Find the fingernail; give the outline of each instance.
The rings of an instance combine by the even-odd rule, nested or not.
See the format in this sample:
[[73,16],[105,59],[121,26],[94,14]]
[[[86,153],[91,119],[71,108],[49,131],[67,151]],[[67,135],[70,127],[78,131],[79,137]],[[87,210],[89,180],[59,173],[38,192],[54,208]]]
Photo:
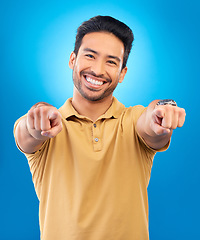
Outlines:
[[170,131],[166,129],[165,131],[164,129],[164,134],[169,134]]
[[48,132],[44,132],[46,133],[42,133],[43,136],[48,136]]

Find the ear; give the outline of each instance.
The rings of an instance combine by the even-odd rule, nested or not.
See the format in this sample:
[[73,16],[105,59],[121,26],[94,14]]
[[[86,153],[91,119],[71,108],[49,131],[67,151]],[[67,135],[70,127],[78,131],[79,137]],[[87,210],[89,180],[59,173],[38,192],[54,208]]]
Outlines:
[[76,55],[73,51],[70,56],[69,62],[69,66],[72,70],[74,67],[74,66],[76,58]]
[[127,72],[128,68],[126,67],[124,67],[121,72],[119,80],[119,83],[123,83],[122,82]]

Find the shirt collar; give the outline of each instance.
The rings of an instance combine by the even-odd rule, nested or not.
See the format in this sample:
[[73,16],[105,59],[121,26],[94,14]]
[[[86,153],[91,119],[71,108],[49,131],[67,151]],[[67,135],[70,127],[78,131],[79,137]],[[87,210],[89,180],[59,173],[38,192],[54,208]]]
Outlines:
[[[121,114],[125,108],[125,106],[121,103],[114,97],[113,96],[113,101],[111,105],[107,111],[97,119],[114,118],[118,118]],[[88,118],[84,116],[79,114],[74,108],[72,105],[72,98],[69,98],[59,110],[62,115],[65,119],[67,119],[73,116],[75,116],[80,119],[88,119]]]

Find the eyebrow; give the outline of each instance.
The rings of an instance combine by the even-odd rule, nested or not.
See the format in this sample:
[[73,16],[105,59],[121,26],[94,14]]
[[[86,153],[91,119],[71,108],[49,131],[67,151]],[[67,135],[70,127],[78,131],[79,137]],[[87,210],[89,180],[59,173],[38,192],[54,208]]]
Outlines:
[[99,55],[97,54],[99,53],[94,50],[90,48],[84,48],[83,51],[85,51],[94,52],[92,53]]
[[[84,48],[83,51],[88,52],[88,51],[98,55],[100,54],[96,51],[90,48]],[[119,57],[111,55],[106,56],[109,58],[111,58],[117,60],[119,62],[121,62],[121,59]]]

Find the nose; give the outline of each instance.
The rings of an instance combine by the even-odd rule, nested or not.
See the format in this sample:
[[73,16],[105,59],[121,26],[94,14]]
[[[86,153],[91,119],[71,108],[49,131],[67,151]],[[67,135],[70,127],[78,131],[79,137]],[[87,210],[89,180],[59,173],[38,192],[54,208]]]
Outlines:
[[105,73],[105,66],[103,61],[101,60],[97,60],[99,61],[94,61],[91,67],[91,69],[96,75],[97,76],[103,76]]

